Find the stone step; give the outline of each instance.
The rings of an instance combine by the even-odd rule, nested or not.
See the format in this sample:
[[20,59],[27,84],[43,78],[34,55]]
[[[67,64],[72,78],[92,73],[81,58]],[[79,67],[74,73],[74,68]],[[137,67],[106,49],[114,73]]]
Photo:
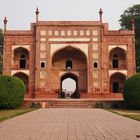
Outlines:
[[35,106],[43,108],[103,108],[101,107],[107,108],[117,104],[118,105],[123,103],[123,101],[114,99],[113,101],[109,99],[108,100],[88,99],[42,99],[36,98],[38,99],[28,99],[24,100],[23,105],[23,106],[28,107]]
[[51,108],[91,108],[95,107],[96,103],[92,101],[93,102],[89,101],[72,101],[68,100],[70,101],[48,101],[50,102],[46,103],[46,107]]
[[94,108],[91,106],[74,106],[76,105],[70,106],[65,106],[67,105],[63,106],[52,106],[48,108]]

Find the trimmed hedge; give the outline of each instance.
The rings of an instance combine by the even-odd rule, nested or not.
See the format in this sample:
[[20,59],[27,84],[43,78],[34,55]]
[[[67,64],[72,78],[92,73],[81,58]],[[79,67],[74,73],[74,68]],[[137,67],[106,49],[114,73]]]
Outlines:
[[124,100],[126,107],[130,108],[139,109],[140,109],[140,73],[137,74],[127,79],[124,84],[123,88],[123,92]]
[[19,104],[20,106],[24,98],[24,93],[25,95],[26,88],[22,80],[17,77],[4,75],[1,75],[0,78],[0,108],[15,108],[19,106]]

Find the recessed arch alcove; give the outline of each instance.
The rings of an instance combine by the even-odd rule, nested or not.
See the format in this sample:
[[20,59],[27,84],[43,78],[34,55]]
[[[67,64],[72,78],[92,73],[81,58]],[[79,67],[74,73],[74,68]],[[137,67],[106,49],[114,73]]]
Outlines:
[[[79,49],[77,49],[71,46],[66,46],[66,47],[61,49],[54,53],[51,60],[52,64],[52,90],[55,89],[59,89],[60,92],[61,90],[62,82],[61,77],[62,79],[62,73],[68,73],[70,74],[65,74],[70,78],[74,80],[77,82],[78,81],[77,91],[79,95],[82,92],[86,93],[87,91],[87,58],[85,54]],[[72,73],[77,73],[79,76],[78,75],[77,80],[75,80],[76,78],[73,78]]]

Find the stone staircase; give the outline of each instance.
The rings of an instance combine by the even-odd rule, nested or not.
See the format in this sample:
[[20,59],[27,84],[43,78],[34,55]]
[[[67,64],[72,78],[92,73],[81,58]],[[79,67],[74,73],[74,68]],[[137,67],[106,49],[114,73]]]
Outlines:
[[49,99],[33,98],[35,99],[26,98],[25,100],[24,98],[23,106],[28,107],[36,106],[42,108],[103,108],[101,107],[106,108],[113,106],[111,105],[118,103],[116,104],[120,103],[119,104],[123,102],[123,100],[109,99],[102,99],[104,100],[96,99]]
[[41,105],[45,107],[43,108],[94,108],[96,106],[96,102],[92,101],[83,100],[73,99],[63,99],[61,100],[50,100],[46,102],[45,102]]

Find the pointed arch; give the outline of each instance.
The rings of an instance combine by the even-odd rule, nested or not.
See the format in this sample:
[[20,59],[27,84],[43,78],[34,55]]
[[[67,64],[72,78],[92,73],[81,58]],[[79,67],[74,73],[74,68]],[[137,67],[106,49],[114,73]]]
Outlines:
[[[68,72],[73,73],[77,72],[77,73],[82,76],[78,77],[79,84],[78,89],[79,92],[84,92],[84,94],[87,90],[87,67],[88,69],[87,62],[87,58],[85,54],[80,50],[70,46],[66,46],[68,47],[62,48],[56,52],[55,53],[52,57],[51,61],[52,73],[53,77],[52,78],[52,90],[55,89],[60,89],[61,92],[61,81],[60,74],[61,76],[63,72],[64,73]],[[68,61],[69,63],[69,64],[67,63]]]
[[85,53],[81,50],[73,46],[66,46],[64,47],[57,49],[59,50],[54,51],[51,58],[51,62],[53,62],[53,59],[56,54],[63,51],[64,50],[73,50],[78,52],[82,54],[84,57],[86,61],[87,64],[87,57]]
[[21,47],[17,47],[19,48],[15,48],[13,51],[13,55],[12,68],[17,69],[25,69],[29,68],[29,53],[28,49]]
[[26,93],[30,92],[29,91],[29,76],[26,74],[22,72],[18,72],[13,75],[14,76],[20,78],[24,83],[26,87]]
[[[78,78],[76,74],[72,73],[68,73],[70,72],[63,74],[60,79],[61,86],[60,84],[61,90],[60,88],[61,93],[61,97],[63,98],[67,97],[67,94],[69,94],[71,98],[79,98],[78,87]],[[71,83],[68,84],[72,84],[68,86],[74,86],[70,88],[72,88],[71,91],[67,91],[66,89],[63,89],[63,82],[68,79],[72,79],[73,83],[74,81],[75,83],[76,84],[72,85],[73,84]]]
[[123,83],[124,83],[126,79],[126,75],[125,75],[121,73],[117,72],[113,74],[110,76],[110,93],[122,93],[123,91]]
[[109,67],[112,69],[126,69],[127,68],[126,65],[126,51],[124,49],[117,47],[112,49],[111,50],[109,56]]
[[71,60],[67,60],[66,63],[66,69],[72,69],[72,61]]

